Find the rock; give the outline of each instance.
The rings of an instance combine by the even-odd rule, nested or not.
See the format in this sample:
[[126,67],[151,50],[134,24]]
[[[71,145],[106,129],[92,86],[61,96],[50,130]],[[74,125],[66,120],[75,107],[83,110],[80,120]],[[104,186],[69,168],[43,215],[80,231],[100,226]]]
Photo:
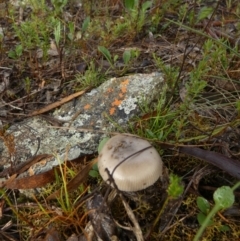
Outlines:
[[141,115],[139,104],[144,101],[144,105],[149,104],[159,95],[164,84],[163,76],[159,73],[153,73],[149,74],[138,74],[130,76],[110,79],[97,88],[92,90],[79,98],[65,104],[54,112],[51,116],[63,122],[61,127],[55,126],[40,116],[30,118],[20,123],[11,126],[7,131],[8,136],[11,141],[7,146],[1,139],[0,146],[1,158],[0,165],[9,166],[11,161],[15,165],[20,162],[23,162],[37,154],[54,154],[55,158],[53,158],[49,161],[42,162],[35,165],[34,173],[39,173],[50,169],[54,166],[59,164],[59,160],[63,161],[66,159],[71,160],[83,155],[95,153],[97,149],[100,139],[107,133],[118,130],[127,132],[128,122],[132,117]]

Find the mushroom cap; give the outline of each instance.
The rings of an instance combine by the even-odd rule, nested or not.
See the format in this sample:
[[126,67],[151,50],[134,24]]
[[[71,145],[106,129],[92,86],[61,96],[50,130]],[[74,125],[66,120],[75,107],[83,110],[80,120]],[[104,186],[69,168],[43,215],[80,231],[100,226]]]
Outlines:
[[[98,158],[98,166],[99,172],[102,177],[104,181],[108,181],[109,177],[106,168],[108,169],[114,180],[119,190],[124,191],[138,191],[146,188],[150,186],[157,181],[162,174],[163,164],[161,158],[155,148],[147,141],[135,136],[130,136],[119,134],[109,139],[104,146],[101,151]],[[145,150],[141,152],[141,150],[147,147],[151,147]],[[139,151],[140,152],[132,156],[131,155]]]

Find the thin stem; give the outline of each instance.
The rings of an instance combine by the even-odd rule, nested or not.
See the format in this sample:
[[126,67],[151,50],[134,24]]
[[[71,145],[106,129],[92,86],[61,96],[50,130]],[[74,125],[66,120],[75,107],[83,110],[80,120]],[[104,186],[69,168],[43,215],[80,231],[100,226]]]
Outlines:
[[159,213],[158,214],[158,215],[154,221],[153,225],[152,226],[145,236],[145,238],[147,241],[150,236],[155,227],[159,221],[162,215],[164,210],[165,210],[167,204],[170,200],[171,197],[169,195],[164,202],[164,203]]
[[194,241],[198,241],[201,237],[204,231],[208,225],[212,217],[220,210],[220,206],[217,204],[216,203],[205,219],[200,228],[196,234],[193,240]]
[[240,186],[240,182],[237,182],[232,188],[233,192],[234,191]]

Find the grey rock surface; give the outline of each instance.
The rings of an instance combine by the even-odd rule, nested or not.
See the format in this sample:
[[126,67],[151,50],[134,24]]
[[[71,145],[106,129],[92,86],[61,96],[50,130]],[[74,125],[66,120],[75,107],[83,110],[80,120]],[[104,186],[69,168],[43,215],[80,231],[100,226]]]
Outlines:
[[23,162],[37,154],[54,154],[55,157],[48,161],[40,164],[36,164],[34,171],[36,173],[42,172],[50,169],[54,166],[59,164],[59,160],[63,161],[66,159],[71,160],[83,155],[95,153],[97,149],[100,139],[107,133],[118,130],[127,131],[128,121],[133,117],[140,116],[141,112],[139,104],[144,101],[145,105],[153,102],[161,92],[164,85],[164,80],[162,74],[158,73],[153,73],[149,74],[138,74],[130,76],[110,79],[97,88],[72,101],[65,104],[55,111],[51,116],[64,123],[60,127],[56,126],[40,116],[30,118],[20,123],[11,126],[6,133],[14,137],[14,151],[9,154],[9,149],[2,141],[0,151],[1,157],[0,164],[7,166],[11,162],[15,165],[20,162]]

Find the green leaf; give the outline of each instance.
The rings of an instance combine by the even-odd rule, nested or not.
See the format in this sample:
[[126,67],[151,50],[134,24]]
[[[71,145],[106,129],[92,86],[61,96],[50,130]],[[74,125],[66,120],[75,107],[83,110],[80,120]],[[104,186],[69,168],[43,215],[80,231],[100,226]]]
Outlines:
[[152,1],[147,1],[143,3],[142,6],[142,11],[144,12],[149,8],[152,6]]
[[158,140],[162,140],[163,138],[163,130],[161,130],[159,131]]
[[237,109],[238,115],[240,115],[240,101],[238,100],[237,99],[235,104]]
[[207,17],[211,14],[212,14],[213,10],[213,8],[209,7],[202,7],[199,12],[198,14],[197,21],[197,22],[201,21],[201,20],[206,18]]
[[116,62],[119,56],[118,55],[114,55],[114,64]]
[[22,56],[23,50],[23,46],[20,44],[16,46],[14,50],[10,50],[8,54],[8,57],[11,58],[16,59]]
[[16,59],[17,58],[16,54],[14,50],[10,50],[8,53],[8,57],[12,59]]
[[135,0],[124,0],[124,5],[126,9],[127,7],[127,10],[133,10],[135,6]]
[[106,138],[103,138],[100,142],[98,146],[98,154],[99,154],[106,143],[110,138],[108,137],[104,137]]
[[54,6],[56,12],[57,11],[58,12],[63,10],[64,6],[67,4],[68,0],[51,0],[52,5]]
[[89,16],[85,18],[82,25],[82,32],[85,32],[87,29],[89,25],[90,21],[90,17]]
[[90,170],[89,173],[90,176],[94,178],[97,178],[99,175],[98,171],[94,170]]
[[149,129],[146,129],[147,134],[152,138],[155,138],[155,134]]
[[208,214],[208,213],[210,209],[210,205],[209,203],[205,198],[201,197],[197,197],[197,205],[199,209],[200,209],[203,214]]
[[98,50],[103,54],[110,64],[112,64],[112,60],[111,55],[108,49],[107,49],[103,46],[98,46]]
[[68,25],[69,31],[68,36],[70,40],[73,40],[74,36],[74,31],[75,29],[74,22],[69,22]]
[[98,171],[98,163],[96,163],[92,166],[92,170]]
[[60,41],[61,37],[61,22],[59,21],[58,20],[57,25],[54,29],[54,35],[55,41],[57,46],[59,46]]
[[223,225],[219,227],[219,230],[223,232],[225,232],[230,231],[230,227],[227,225]]
[[235,200],[235,197],[232,189],[228,186],[223,186],[219,188],[214,192],[213,198],[216,204],[217,205],[218,205],[220,209],[224,209],[228,208],[232,206]]
[[123,54],[123,58],[124,64],[128,64],[130,60],[131,56],[131,51],[127,50],[125,50]]
[[20,57],[22,55],[23,51],[23,46],[20,44],[16,46],[15,51],[17,56]]
[[[201,225],[203,224],[206,218],[206,215],[202,213],[198,213],[197,216],[198,223]],[[213,224],[214,222],[212,220],[208,220],[210,221],[207,223],[207,226],[209,226]]]

